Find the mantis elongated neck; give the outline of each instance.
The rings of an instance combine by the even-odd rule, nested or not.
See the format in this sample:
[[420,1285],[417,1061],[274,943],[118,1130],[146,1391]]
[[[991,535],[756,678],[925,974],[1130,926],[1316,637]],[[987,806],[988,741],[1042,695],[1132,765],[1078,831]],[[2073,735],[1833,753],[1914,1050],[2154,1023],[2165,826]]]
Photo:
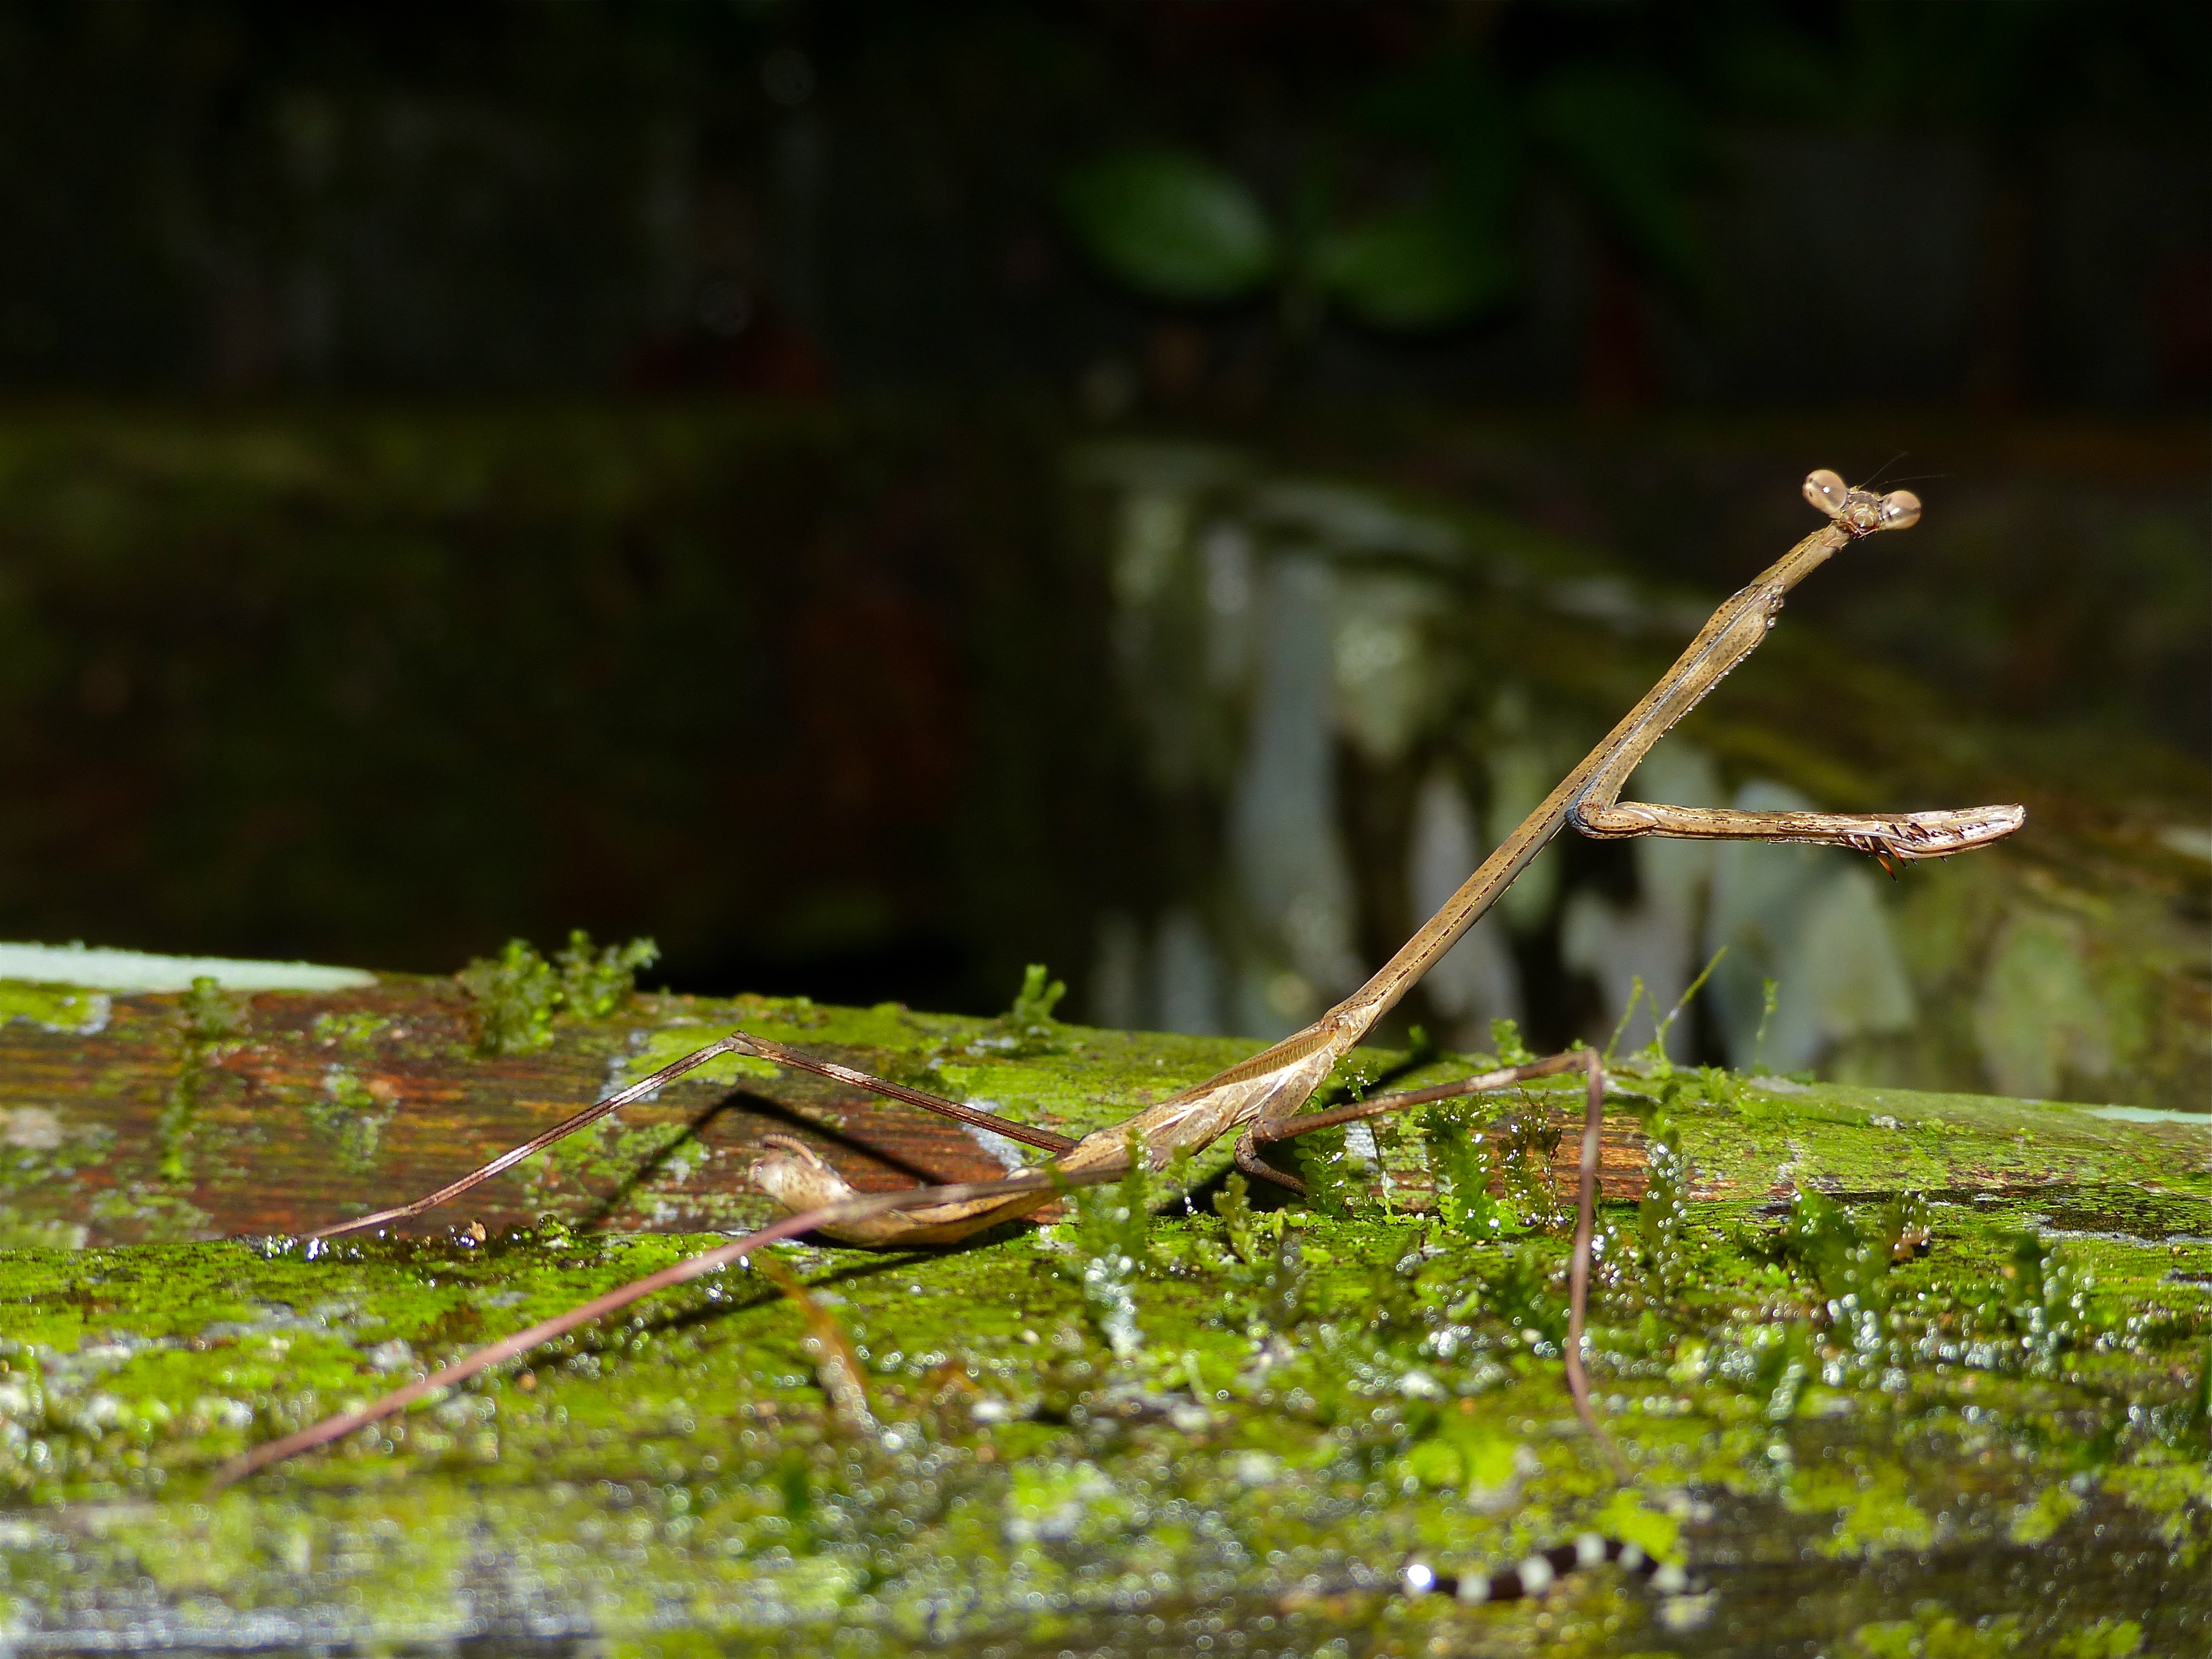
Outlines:
[[1761,641],[1786,592],[1851,538],[1850,531],[1832,523],[1804,539],[1760,576],[1721,605],[1665,676],[1510,833],[1446,902],[1365,984],[1316,1023],[1340,1055],[1358,1042],[1489,909],[1564,826],[1572,806],[1587,797],[1609,805],[1650,748]]

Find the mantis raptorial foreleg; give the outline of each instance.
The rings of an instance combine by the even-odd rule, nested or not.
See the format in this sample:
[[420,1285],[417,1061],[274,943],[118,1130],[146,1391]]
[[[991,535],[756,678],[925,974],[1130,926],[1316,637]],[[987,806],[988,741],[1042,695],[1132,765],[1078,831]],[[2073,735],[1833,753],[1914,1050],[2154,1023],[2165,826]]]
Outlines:
[[775,1136],[751,1170],[755,1183],[793,1212],[782,1221],[665,1269],[487,1347],[369,1405],[253,1450],[222,1473],[230,1480],[404,1409],[410,1402],[668,1286],[701,1275],[775,1242],[812,1231],[866,1244],[944,1243],[1034,1212],[1067,1189],[1113,1179],[1126,1171],[1133,1143],[1155,1169],[1235,1131],[1239,1164],[1273,1181],[1297,1184],[1261,1158],[1261,1147],[1316,1128],[1571,1069],[1588,1074],[1565,1368],[1579,1413],[1607,1447],[1590,1404],[1581,1354],[1595,1210],[1603,1078],[1597,1055],[1585,1049],[1449,1085],[1302,1115],[1301,1109],[1337,1064],[1492,906],[1543,848],[1568,823],[1591,837],[1660,836],[1790,841],[1843,846],[1901,862],[1970,850],[2012,833],[2025,819],[2020,805],[1882,815],[1742,811],[1620,801],[1620,793],[1651,746],[1764,640],[1790,588],[1856,538],[1915,524],[1922,508],[1914,495],[1851,489],[1825,469],[1808,477],[1803,492],[1831,520],[1720,607],[1668,672],[1389,961],[1358,990],[1307,1028],[1221,1073],[1073,1142],[735,1031],[577,1115],[422,1200],[322,1231],[321,1238],[418,1215],[455,1197],[575,1129],[725,1053],[757,1054],[1007,1135],[1054,1154],[1048,1165],[1003,1180],[860,1195],[804,1144]]

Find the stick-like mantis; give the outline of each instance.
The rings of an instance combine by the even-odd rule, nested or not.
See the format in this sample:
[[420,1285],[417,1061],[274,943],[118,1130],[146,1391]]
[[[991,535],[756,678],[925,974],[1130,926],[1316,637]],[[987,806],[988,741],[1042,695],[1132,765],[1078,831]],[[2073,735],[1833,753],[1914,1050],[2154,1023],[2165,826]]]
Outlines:
[[1986,845],[2019,829],[2026,815],[2019,805],[1877,816],[1801,811],[1748,811],[1620,801],[1620,790],[1652,745],[1765,639],[1790,591],[1832,555],[1861,537],[1917,523],[1922,505],[1911,492],[1851,489],[1825,468],[1808,477],[1803,493],[1830,520],[1720,607],[1659,682],[1487,858],[1451,898],[1364,985],[1310,1025],[1231,1068],[1078,1140],[1019,1124],[736,1030],[577,1114],[422,1199],[321,1230],[320,1239],[410,1218],[446,1203],[567,1135],[726,1053],[759,1056],[991,1130],[1052,1154],[1048,1164],[1000,1180],[861,1194],[804,1144],[776,1135],[750,1171],[755,1184],[792,1212],[769,1226],[678,1262],[477,1351],[368,1404],[251,1450],[217,1474],[226,1483],[400,1412],[413,1402],[667,1287],[714,1272],[776,1242],[812,1232],[866,1245],[941,1244],[1033,1212],[1067,1190],[1123,1176],[1135,1146],[1155,1170],[1235,1131],[1237,1164],[1255,1176],[1300,1189],[1303,1184],[1265,1162],[1261,1148],[1316,1129],[1548,1075],[1580,1070],[1587,1080],[1565,1368],[1577,1413],[1603,1447],[1612,1449],[1593,1408],[1583,1359],[1604,1086],[1601,1059],[1587,1048],[1421,1091],[1388,1095],[1313,1114],[1301,1111],[1335,1066],[1490,908],[1565,825],[1596,839],[1656,836],[1796,842],[1854,848],[1889,863],[1947,855]]

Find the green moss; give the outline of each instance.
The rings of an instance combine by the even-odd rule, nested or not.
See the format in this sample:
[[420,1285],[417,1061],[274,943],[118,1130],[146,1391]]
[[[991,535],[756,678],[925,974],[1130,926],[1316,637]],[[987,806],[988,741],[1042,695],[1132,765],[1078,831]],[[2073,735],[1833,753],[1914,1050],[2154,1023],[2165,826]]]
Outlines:
[[216,979],[204,975],[194,978],[187,992],[179,1000],[179,1014],[187,1042],[209,1046],[240,1036],[246,1031],[250,1022],[250,1003],[246,997],[224,991]]
[[311,1036],[318,1042],[350,1054],[372,1053],[388,1022],[379,1015],[365,1012],[338,1013],[328,1012],[318,1014],[309,1028]]
[[582,1018],[600,1018],[614,1012],[632,993],[636,971],[659,960],[659,948],[649,939],[635,939],[624,945],[594,948],[586,932],[572,929],[567,946],[556,958],[562,1002],[568,1012]]
[[1899,1285],[1893,1270],[1900,1259],[1910,1255],[1928,1235],[1925,1198],[1911,1192],[1875,1210],[1855,1211],[1807,1189],[1796,1194],[1787,1222],[1775,1240],[1780,1250],[1826,1299],[1822,1310],[1829,1328],[1863,1354],[1881,1354],[1890,1338],[1887,1317]]
[[2052,1644],[2052,1651],[2060,1659],[2131,1659],[2142,1651],[2143,1633],[2142,1626],[2135,1620],[2100,1618],[2091,1624],[2063,1634]]
[[1026,967],[1024,980],[1007,1012],[997,1022],[1015,1052],[1050,1053],[1057,1036],[1054,1012],[1066,994],[1066,982],[1050,979],[1045,965],[1033,963]]
[[[1607,1206],[1588,1360],[1603,1411],[1634,1472],[1620,1481],[1575,1425],[1565,1397],[1565,1189],[1544,1173],[1543,1133],[1579,1109],[1571,1079],[1389,1138],[1339,1213],[1255,1206],[1241,1177],[1223,1179],[1211,1206],[1178,1201],[1221,1160],[1078,1196],[1067,1221],[927,1253],[794,1248],[789,1262],[869,1374],[872,1431],[832,1411],[808,1318],[775,1288],[735,1267],[591,1328],[401,1419],[217,1497],[204,1483],[221,1459],[717,1240],[545,1226],[487,1239],[159,1245],[0,1255],[0,1483],[14,1496],[0,1547],[11,1636],[130,1617],[148,1595],[212,1644],[295,1619],[362,1644],[458,1640],[483,1619],[543,1620],[641,1649],[689,1631],[731,1650],[1000,1646],[1010,1652],[1193,1650],[1235,1630],[1253,1649],[1533,1652],[1905,1652],[2192,1651],[2204,1633],[2179,1585],[2212,1548],[2204,1399],[2212,1261],[2185,1126],[2122,1122],[2061,1107],[1758,1081],[1656,1066],[1620,1070],[1620,1109],[1641,1113],[1653,1179],[1643,1200]],[[1046,1051],[992,1046],[996,1022],[752,999],[729,1005],[641,1001],[609,1055],[632,1073],[733,1025],[796,1042],[872,1052],[920,1081],[1066,1127],[1094,1127],[1236,1057],[1237,1044],[1051,1027]],[[1382,1588],[1404,1558],[1497,1565],[1592,1528],[1629,1538],[1714,1580],[1710,1596],[1663,1605],[1608,1572],[1572,1581],[1542,1605],[1481,1611],[1393,1601]],[[665,1124],[599,1127],[535,1166],[546,1208],[582,1220],[611,1185],[669,1180],[695,1145]],[[1374,1051],[1356,1056],[1335,1093],[1441,1080],[1463,1058]],[[337,1019],[310,1029],[347,1077],[380,1039],[372,1026]],[[2021,1553],[2069,1584],[2066,1605],[2023,1604],[2004,1587]],[[1469,1224],[1476,1176],[1500,1224]],[[330,1107],[368,1110],[337,1082]]]
[[1650,1289],[1656,1295],[1674,1296],[1686,1289],[1690,1264],[1684,1241],[1690,1218],[1689,1190],[1692,1168],[1682,1150],[1680,1132],[1662,1112],[1649,1112],[1644,1119],[1647,1164],[1646,1186],[1637,1206],[1637,1230]]
[[197,1134],[204,1095],[222,1085],[211,1072],[211,1063],[249,1029],[251,1005],[246,998],[224,992],[216,978],[196,977],[178,1003],[176,1014],[180,1054],[179,1063],[156,1121],[159,1175],[165,1182],[182,1184],[192,1176]]
[[1365,1205],[1374,1181],[1375,1164],[1349,1145],[1348,1125],[1317,1130],[1297,1138],[1289,1147],[1307,1188],[1307,1206],[1321,1215],[1340,1218]]
[[1424,1125],[1430,1157],[1435,1171],[1437,1208],[1446,1226],[1462,1237],[1478,1241],[1501,1237],[1516,1220],[1508,1205],[1491,1193],[1498,1176],[1497,1152],[1484,1130],[1472,1126],[1476,1109],[1467,1103],[1449,1102],[1429,1109]]
[[356,1172],[375,1169],[380,1134],[395,1109],[388,1102],[379,1099],[351,1069],[339,1063],[325,1068],[321,1092],[307,1102],[306,1112],[318,1130],[331,1140],[339,1166]]
[[0,980],[0,1024],[18,1018],[49,1030],[91,1035],[104,1028],[112,1000],[105,993],[78,987]]
[[1913,1620],[1878,1621],[1863,1626],[1852,1634],[1850,1652],[1865,1659],[2000,1659],[2019,1650],[2020,1620],[2009,1615],[1971,1621],[1962,1620],[1932,1605],[1917,1610]]
[[1072,1225],[1054,1231],[1070,1252],[1054,1268],[1079,1290],[1087,1317],[1116,1359],[1132,1359],[1142,1347],[1133,1290],[1136,1281],[1156,1267],[1151,1242],[1152,1193],[1142,1144],[1133,1133],[1129,1140],[1127,1172],[1112,1187],[1086,1189],[1071,1195]]
[[490,1054],[526,1053],[550,1042],[553,1014],[562,997],[557,973],[526,939],[510,939],[498,957],[473,959],[456,977],[475,1001],[480,1052]]
[[456,977],[475,1000],[480,1051],[489,1054],[525,1054],[550,1042],[555,1015],[562,1012],[580,1018],[601,1018],[613,1012],[631,993],[636,969],[658,959],[659,950],[651,939],[635,939],[624,945],[595,949],[587,933],[574,929],[566,947],[550,963],[525,939],[511,939],[498,957],[473,959]]

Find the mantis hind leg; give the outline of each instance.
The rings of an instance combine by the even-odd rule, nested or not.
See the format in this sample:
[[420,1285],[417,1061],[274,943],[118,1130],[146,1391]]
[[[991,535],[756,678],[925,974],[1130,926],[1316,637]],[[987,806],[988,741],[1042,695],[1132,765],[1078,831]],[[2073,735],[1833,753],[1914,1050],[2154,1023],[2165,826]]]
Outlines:
[[[946,1116],[1055,1154],[1073,1149],[1077,1141],[1055,1133],[1007,1120],[966,1105],[865,1073],[738,1030],[701,1048],[623,1090],[609,1095],[432,1193],[399,1205],[318,1230],[308,1237],[325,1239],[416,1218],[455,1199],[556,1142],[727,1053],[755,1055]],[[793,1165],[790,1184],[819,1193],[826,1191],[805,1168]],[[790,1207],[810,1210],[833,1200],[822,1197],[817,1203],[803,1203]],[[836,1202],[858,1197],[848,1186]],[[796,1146],[784,1138],[770,1136],[766,1140]],[[902,1224],[904,1218],[893,1215],[889,1224]]]

